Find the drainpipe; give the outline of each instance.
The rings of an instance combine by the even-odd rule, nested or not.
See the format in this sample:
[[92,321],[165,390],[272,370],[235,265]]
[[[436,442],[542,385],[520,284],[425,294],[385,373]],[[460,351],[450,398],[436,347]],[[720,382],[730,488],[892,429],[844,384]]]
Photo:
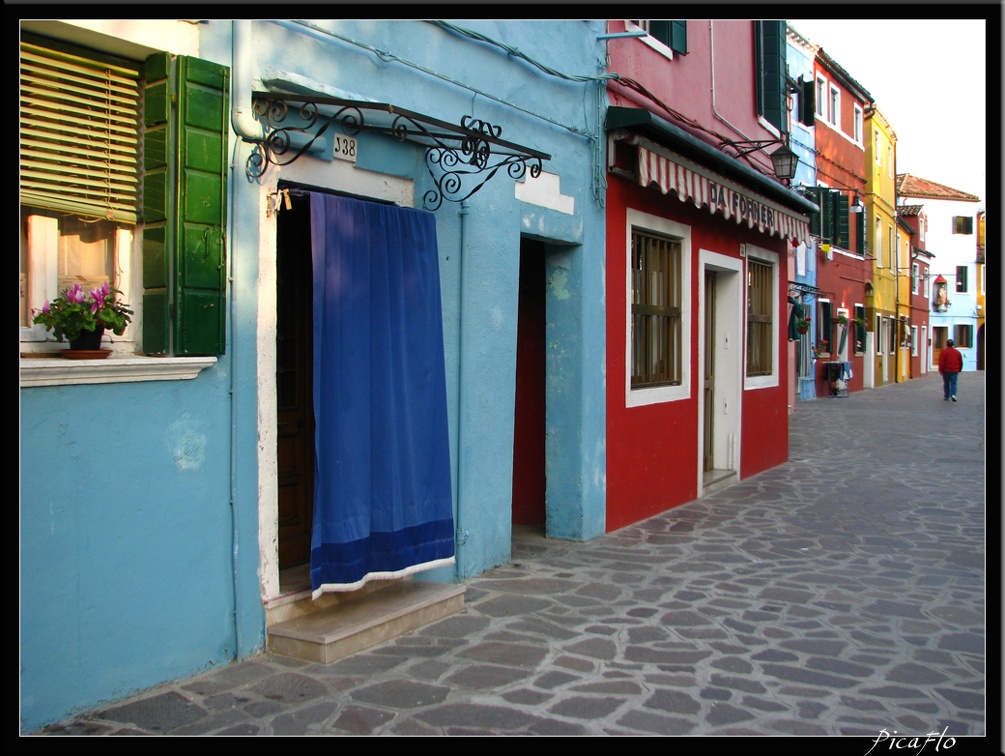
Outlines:
[[[750,136],[746,134],[738,127],[725,118],[716,108],[715,89],[715,78],[713,20],[709,20],[709,40],[710,62],[710,99],[714,116],[720,121],[732,129],[745,140],[751,140]],[[769,166],[759,162],[763,167],[768,168]]]
[[252,86],[252,40],[250,19],[232,20],[232,43],[231,120],[234,131],[245,140],[256,140],[262,137],[262,126],[254,118],[251,98]]
[[[458,378],[457,401],[457,463],[456,484],[457,510],[455,528],[455,540],[458,547],[465,544],[470,534],[463,528],[461,493],[461,479],[464,466],[463,437],[463,398],[466,375],[464,354],[465,268],[464,262],[466,246],[466,218],[469,214],[470,207],[467,201],[461,201],[459,212],[459,234],[460,238],[458,304]],[[461,561],[458,554],[455,558],[455,581],[461,582]]]
[[[236,419],[238,406],[236,364],[235,253],[235,231],[237,227],[232,220],[237,216],[238,206],[235,175],[239,165],[240,142],[234,142],[230,166],[231,178],[228,189],[230,193],[230,224],[226,234],[229,297],[228,302],[228,365],[230,389],[231,438],[230,443],[230,502],[232,525],[232,577],[234,600],[235,656],[240,659],[244,651],[243,640],[239,566],[241,541],[240,536],[240,517],[237,499],[237,448],[238,436]],[[262,132],[252,115],[251,102],[251,20],[233,20],[232,25],[231,123],[234,130],[242,139],[254,138]]]

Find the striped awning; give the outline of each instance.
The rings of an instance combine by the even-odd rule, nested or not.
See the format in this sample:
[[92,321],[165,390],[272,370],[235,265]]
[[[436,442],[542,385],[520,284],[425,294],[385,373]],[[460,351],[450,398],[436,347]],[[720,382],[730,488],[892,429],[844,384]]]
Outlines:
[[808,242],[810,238],[809,217],[786,208],[672,152],[655,150],[638,145],[639,168],[638,173],[639,184],[644,187],[656,183],[664,194],[674,193],[682,201],[691,201],[699,208],[707,206],[711,214],[720,213],[727,219],[732,218],[739,224],[745,222],[751,228],[756,228],[761,232],[800,242]]

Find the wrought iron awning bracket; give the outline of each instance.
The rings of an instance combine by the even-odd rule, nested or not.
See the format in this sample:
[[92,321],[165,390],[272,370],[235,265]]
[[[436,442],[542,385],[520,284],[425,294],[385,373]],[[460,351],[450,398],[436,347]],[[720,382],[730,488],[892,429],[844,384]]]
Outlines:
[[[263,125],[264,133],[261,139],[251,140],[256,146],[247,162],[246,173],[251,180],[262,176],[269,165],[288,165],[301,157],[332,127],[349,136],[355,136],[363,131],[384,134],[400,142],[409,141],[425,147],[425,166],[435,186],[424,194],[423,202],[426,209],[437,210],[444,200],[460,202],[469,198],[504,168],[511,179],[520,180],[529,170],[532,177],[538,177],[542,170],[542,161],[550,159],[550,155],[501,139],[502,127],[465,115],[458,126],[384,103],[256,92],[252,94],[254,115]],[[298,148],[293,148],[292,134],[304,134],[308,140]]]

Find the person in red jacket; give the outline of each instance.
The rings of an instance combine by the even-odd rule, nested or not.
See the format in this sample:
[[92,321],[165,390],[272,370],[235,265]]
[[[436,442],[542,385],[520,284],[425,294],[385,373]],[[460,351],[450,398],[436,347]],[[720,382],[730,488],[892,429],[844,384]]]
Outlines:
[[957,389],[958,375],[964,365],[962,355],[954,346],[953,339],[948,339],[945,347],[940,353],[938,370],[943,379],[945,401],[957,402]]

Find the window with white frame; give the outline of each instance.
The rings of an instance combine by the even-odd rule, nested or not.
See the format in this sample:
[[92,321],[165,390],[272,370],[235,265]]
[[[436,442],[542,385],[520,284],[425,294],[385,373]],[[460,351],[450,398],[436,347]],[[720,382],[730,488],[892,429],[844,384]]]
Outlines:
[[884,257],[883,242],[882,223],[881,219],[877,217],[875,221],[874,240],[876,265],[879,269],[885,267]]
[[747,300],[746,317],[747,318],[745,384],[749,388],[778,385],[778,344],[777,325],[779,321],[778,308],[778,254],[747,244],[746,249],[746,296]]
[[[216,355],[224,352],[226,280],[224,242],[226,198],[229,68],[195,58],[155,52],[143,64],[27,34],[20,43],[20,70],[21,340],[31,350],[52,337],[40,326],[31,325],[31,314],[75,282],[90,289],[107,281],[134,310],[133,322],[119,343],[131,351],[142,327],[143,353],[166,355]],[[140,191],[143,195],[143,230],[139,225]],[[142,272],[131,265],[134,257],[143,261]]]
[[690,230],[689,226],[629,209],[627,226],[626,327],[626,402],[628,407],[687,398],[690,390],[689,369],[690,328],[687,315],[689,311]]
[[856,104],[854,108],[853,135],[853,140],[858,144],[863,144],[863,111],[861,107]]
[[638,19],[626,21],[626,31],[633,31],[642,30],[648,36],[640,38],[643,42],[672,60],[675,54],[687,55],[687,20],[662,20]]
[[919,263],[912,263],[911,270],[911,286],[912,294],[917,295],[921,294],[922,288],[921,284],[920,267]]
[[830,123],[836,127],[840,128],[840,117],[841,113],[840,108],[840,90],[835,86],[831,84],[829,96],[829,113],[828,115]]
[[883,352],[883,345],[885,336],[884,329],[884,320],[880,315],[876,315],[875,318],[874,330],[876,354],[880,356]]
[[827,81],[822,77],[818,76],[816,80],[816,95],[815,100],[816,116],[822,119],[827,119]]
[[866,319],[865,321],[866,311],[864,305],[855,303],[854,308],[853,330],[854,336],[854,355],[864,355],[866,342]]
[[918,326],[912,324],[911,329],[911,352],[912,356],[918,356],[919,352],[918,339]]
[[897,320],[894,318],[884,318],[884,321],[887,328],[887,336],[888,354],[895,354],[897,349],[898,342],[897,335]]
[[833,313],[831,300],[823,299],[819,299],[817,303],[817,331],[816,335],[817,343],[817,349],[821,357],[829,357],[832,352],[833,344]]

